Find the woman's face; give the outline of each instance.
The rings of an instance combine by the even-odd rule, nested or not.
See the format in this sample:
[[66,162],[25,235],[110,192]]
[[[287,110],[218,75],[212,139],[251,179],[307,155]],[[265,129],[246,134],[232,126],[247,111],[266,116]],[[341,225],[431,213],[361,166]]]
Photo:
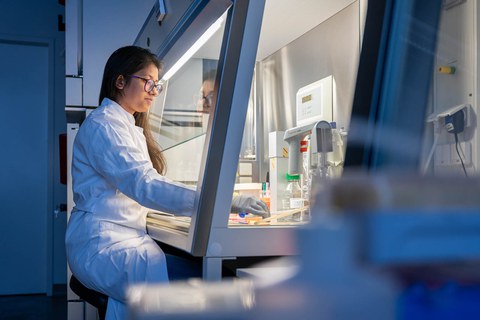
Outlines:
[[211,80],[205,80],[202,85],[200,93],[202,97],[201,98],[197,103],[197,111],[208,114],[211,110],[213,106],[212,106],[214,91],[214,82]]
[[153,64],[151,64],[146,67],[138,71],[130,77],[128,84],[126,84],[126,80],[122,75],[117,79],[116,84],[117,88],[121,90],[122,94],[118,98],[118,103],[128,112],[132,114],[136,112],[147,112],[151,106],[158,93],[155,88],[149,92],[144,91],[146,80],[140,78],[150,79],[158,83],[158,68]]

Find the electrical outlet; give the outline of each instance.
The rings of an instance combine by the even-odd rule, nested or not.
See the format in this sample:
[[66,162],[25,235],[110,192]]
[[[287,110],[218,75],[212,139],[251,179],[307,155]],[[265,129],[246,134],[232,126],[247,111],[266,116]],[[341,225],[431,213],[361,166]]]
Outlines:
[[450,146],[449,144],[441,144],[443,145],[438,145],[435,150],[434,159],[434,163],[436,167],[444,166],[448,166],[449,165],[451,161]]
[[445,127],[448,132],[456,134],[463,132],[465,127],[465,123],[464,118],[465,120],[465,114],[463,110],[460,110],[450,116],[445,117]]
[[[472,161],[472,146],[470,142],[460,142],[458,147],[459,147],[460,154],[462,157],[463,162],[465,166],[471,165]],[[457,153],[455,144],[450,144],[451,164],[452,165],[461,165],[461,161],[458,154]]]
[[[461,161],[457,153],[455,143],[450,144],[438,145],[435,152],[434,159],[434,163],[436,167],[455,166],[461,166]],[[459,145],[460,154],[465,166],[471,165],[472,161],[472,146],[470,142],[460,142]]]
[[467,106],[467,107],[463,109],[464,113],[464,127],[467,128],[471,127],[472,125],[471,121],[472,123],[471,113],[472,111],[470,106]]

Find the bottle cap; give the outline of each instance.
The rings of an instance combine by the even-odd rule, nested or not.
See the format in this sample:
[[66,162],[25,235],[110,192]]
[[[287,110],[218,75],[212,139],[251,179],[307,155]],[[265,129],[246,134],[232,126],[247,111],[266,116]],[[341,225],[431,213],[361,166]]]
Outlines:
[[291,181],[300,180],[300,176],[298,174],[296,175],[289,175],[287,172],[286,177],[287,181]]

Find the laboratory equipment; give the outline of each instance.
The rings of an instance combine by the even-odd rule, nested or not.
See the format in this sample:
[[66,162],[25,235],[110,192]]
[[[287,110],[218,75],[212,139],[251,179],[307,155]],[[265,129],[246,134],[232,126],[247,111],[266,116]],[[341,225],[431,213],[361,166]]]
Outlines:
[[318,122],[324,121],[333,122],[333,76],[330,75],[301,88],[297,91],[296,98],[296,127],[286,130],[284,140],[289,144],[288,169],[288,174],[292,175],[301,174],[300,157],[300,143],[307,135],[311,134],[312,128],[316,127]]
[[333,97],[334,85],[333,76],[331,75],[300,88],[297,92],[296,97],[296,125],[299,126],[307,125],[317,121],[325,120],[330,122],[333,121]]
[[[198,174],[192,184],[196,186],[197,193],[191,217],[177,217],[158,212],[150,212],[147,219],[147,230],[150,236],[157,241],[196,257],[203,258],[203,279],[218,280],[222,278],[222,265],[224,260],[277,255],[291,255],[295,253],[295,244],[291,236],[293,231],[290,225],[273,228],[257,225],[254,229],[248,225],[230,223],[230,213],[237,169],[244,173],[246,166],[238,166],[244,120],[247,116],[248,102],[255,63],[255,51],[257,47],[265,1],[245,1],[211,0],[209,1],[175,1],[169,19],[165,18],[160,27],[156,20],[154,7],[134,44],[151,49],[164,61],[166,70],[171,67],[209,26],[223,16],[223,27],[182,68],[181,72],[175,73],[169,81],[168,96],[164,100],[167,107],[181,110],[186,90],[173,90],[174,83],[181,83],[182,88],[193,78],[197,77],[196,93],[200,84],[202,71],[208,65],[214,64],[217,71],[214,88],[215,93],[206,128],[197,157],[192,156],[193,148],[181,147],[193,140],[178,139],[172,149],[182,149],[182,154],[168,162],[176,165],[180,159],[198,160]],[[211,59],[214,53],[218,60]],[[170,131],[173,136],[178,130]],[[196,131],[196,127],[186,129]],[[171,123],[177,127],[182,124]]]
[[[283,138],[288,144],[288,155],[287,184],[282,201],[283,210],[302,207],[308,205],[311,186],[311,175],[318,174],[324,178],[328,177],[328,169],[327,154],[333,151],[333,147],[332,132],[330,123],[333,119],[333,77],[329,76],[299,89],[296,96],[296,122],[297,126],[286,130]],[[297,189],[297,184],[302,195],[299,196],[292,194],[292,189]],[[300,174],[302,182],[300,187],[298,181],[293,180],[293,177],[299,177]]]
[[316,155],[318,160],[317,162],[317,168],[319,176],[324,179],[328,177],[328,173],[329,165],[327,161],[327,157],[328,153],[333,152],[333,143],[332,128],[331,124],[326,121],[318,121],[314,126],[312,131],[311,144],[311,151],[312,155]]
[[300,146],[301,142],[306,136],[311,134],[312,130],[315,126],[317,122],[314,122],[309,124],[292,128],[285,131],[284,139],[288,144],[288,174],[293,175],[301,173],[300,156]]
[[297,92],[296,97],[296,127],[286,130],[284,139],[288,144],[288,167],[287,174],[291,176],[300,175],[302,181],[301,185],[303,198],[308,200],[312,174],[320,174],[323,178],[327,178],[328,174],[328,169],[327,154],[333,151],[333,145],[331,125],[330,124],[333,120],[333,109],[334,85],[333,76],[331,75],[300,88]]
[[[323,120],[299,127],[291,128],[285,132],[284,139],[288,144],[288,166],[287,175],[293,176],[303,174],[302,180],[303,192],[305,199],[308,199],[309,191],[311,188],[311,181],[312,175],[317,175],[324,179],[330,178],[330,167],[332,163],[328,160],[328,156],[334,151],[334,145],[332,131],[332,124],[326,121]],[[341,144],[337,140],[336,147],[341,147]],[[302,143],[308,147],[300,147]],[[339,139],[340,135],[336,135],[336,138]]]

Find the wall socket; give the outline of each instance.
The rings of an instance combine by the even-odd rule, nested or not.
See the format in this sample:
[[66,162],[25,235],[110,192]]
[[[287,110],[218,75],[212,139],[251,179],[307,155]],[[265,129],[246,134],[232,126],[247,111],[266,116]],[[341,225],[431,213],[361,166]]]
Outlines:
[[[434,157],[434,162],[436,167],[445,166],[461,166],[461,161],[457,153],[455,143],[451,144],[437,145]],[[459,142],[459,150],[463,160],[465,166],[471,165],[472,161],[472,147],[471,142]]]

